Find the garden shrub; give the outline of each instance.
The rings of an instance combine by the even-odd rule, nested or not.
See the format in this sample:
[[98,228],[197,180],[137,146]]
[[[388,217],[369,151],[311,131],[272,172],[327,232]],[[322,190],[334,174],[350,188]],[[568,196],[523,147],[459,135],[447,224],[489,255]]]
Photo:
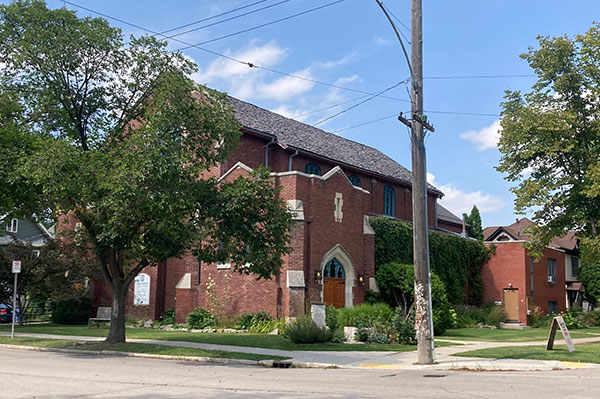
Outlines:
[[372,304],[374,305],[366,304],[357,305],[351,308],[341,308],[339,311],[338,322],[339,326],[354,326],[358,328],[369,327],[379,324],[383,325],[389,322],[393,315],[393,311],[390,306],[384,303]]
[[287,338],[294,343],[323,343],[329,341],[331,338],[331,332],[325,327],[321,328],[314,324],[314,323],[309,315],[304,315],[299,317],[294,321],[285,325],[283,329],[283,336]]
[[157,321],[153,322],[153,326],[171,325],[175,324],[175,309],[173,308],[169,308],[164,311]]
[[201,308],[197,308],[187,316],[187,323],[190,329],[204,329],[213,327],[216,323],[215,317],[208,310]]
[[52,313],[51,320],[53,323],[60,324],[86,324],[89,318],[95,317],[93,309],[92,303],[89,297],[85,296],[83,297],[70,299],[56,302]]
[[252,313],[248,313],[242,314],[241,318],[237,326],[240,329],[244,329],[248,330],[255,324],[257,324],[263,321],[269,321],[274,320],[269,313],[262,311],[264,312]]
[[[430,231],[429,236],[430,262],[431,270],[439,276],[445,285],[448,299],[452,304],[468,304],[476,306],[481,305],[483,290],[483,282],[481,276],[481,267],[488,258],[491,251],[478,241],[462,238],[452,234]],[[413,247],[412,226],[408,223],[399,221],[384,217],[371,217],[370,222],[375,232],[375,262],[376,272],[383,265],[393,262],[403,264],[413,264]]]
[[263,320],[257,319],[251,326],[248,330],[249,333],[268,334],[272,332],[276,329],[281,327],[286,324],[284,320],[277,320],[273,319],[267,320]]
[[343,327],[344,326],[339,324],[339,318],[340,310],[335,307],[330,305],[326,307],[326,326],[330,328],[330,330],[335,331],[339,328],[337,327]]
[[391,340],[387,333],[377,328],[371,327],[362,327],[364,328],[359,328],[356,334],[356,339],[362,342],[369,343],[386,344],[390,344]]
[[416,344],[415,318],[413,314],[410,314],[408,318],[405,318],[402,309],[398,307],[395,309],[394,314],[388,326],[388,332],[395,342],[403,344]]

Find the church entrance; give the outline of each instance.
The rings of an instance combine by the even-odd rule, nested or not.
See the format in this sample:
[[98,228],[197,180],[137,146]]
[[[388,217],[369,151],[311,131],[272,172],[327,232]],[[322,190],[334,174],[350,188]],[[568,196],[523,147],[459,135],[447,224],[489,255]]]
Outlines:
[[346,274],[343,265],[335,258],[334,258],[326,264],[323,273],[323,301],[328,305],[332,305],[338,308],[344,307],[345,303],[345,286]]

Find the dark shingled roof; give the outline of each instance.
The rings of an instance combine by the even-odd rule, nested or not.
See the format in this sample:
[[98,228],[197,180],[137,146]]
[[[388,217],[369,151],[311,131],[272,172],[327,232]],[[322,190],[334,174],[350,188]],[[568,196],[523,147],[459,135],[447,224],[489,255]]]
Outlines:
[[[487,241],[494,238],[499,229],[501,229],[508,233],[514,240],[531,241],[531,237],[524,231],[529,227],[535,223],[529,219],[525,217],[520,219],[516,219],[515,223],[507,226],[491,227],[484,228],[484,240]],[[574,232],[568,231],[565,236],[552,238],[548,245],[550,247],[567,249],[568,250],[574,250],[578,248],[577,239]]]
[[[378,150],[294,120],[245,102],[229,96],[230,102],[234,110],[234,117],[243,127],[275,137],[280,144],[317,155],[387,177],[410,184],[412,180],[411,172],[395,161]],[[444,194],[432,185],[428,185],[428,189],[440,195]]]
[[456,224],[458,224],[462,225],[462,219],[461,219],[455,215],[450,211],[449,210],[438,203],[437,204],[437,214],[438,220],[440,220]]

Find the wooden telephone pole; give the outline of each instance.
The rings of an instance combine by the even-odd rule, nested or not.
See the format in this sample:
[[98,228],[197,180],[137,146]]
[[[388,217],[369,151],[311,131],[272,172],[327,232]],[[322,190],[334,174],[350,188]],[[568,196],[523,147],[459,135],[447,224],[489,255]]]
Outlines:
[[414,262],[414,274],[416,333],[418,348],[418,364],[431,364],[435,362],[430,276],[428,233],[427,199],[426,164],[426,154],[424,142],[424,123],[428,128],[427,122],[423,116],[422,31],[422,0],[411,0],[411,68],[412,72],[411,81],[411,139],[412,173],[413,234]]
[[384,6],[380,0],[375,0],[383,11],[392,26],[401,45],[408,64],[411,76],[411,120],[404,118],[401,112],[398,119],[411,129],[412,187],[414,270],[415,312],[415,325],[418,348],[418,364],[435,364],[433,324],[431,294],[428,235],[427,198],[426,165],[426,153],[424,143],[424,127],[433,132],[434,128],[429,124],[423,114],[422,38],[422,0],[411,0],[411,55],[410,60],[398,31]]

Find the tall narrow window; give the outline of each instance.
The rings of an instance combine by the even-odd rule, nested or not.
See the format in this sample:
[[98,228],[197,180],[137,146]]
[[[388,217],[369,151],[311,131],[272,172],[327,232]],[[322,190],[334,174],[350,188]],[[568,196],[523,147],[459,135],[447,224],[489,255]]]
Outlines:
[[579,273],[579,258],[573,257],[571,259],[571,273],[572,277],[578,277]]
[[384,215],[389,216],[395,217],[395,191],[393,187],[388,185],[384,187]]
[[310,174],[321,175],[321,169],[319,166],[312,162],[305,164],[305,173]]
[[556,284],[556,259],[548,258],[548,264],[547,268],[548,274],[548,283]]
[[7,224],[7,231],[11,233],[17,233],[18,231],[18,219],[15,218],[14,220],[13,218],[9,224]]

